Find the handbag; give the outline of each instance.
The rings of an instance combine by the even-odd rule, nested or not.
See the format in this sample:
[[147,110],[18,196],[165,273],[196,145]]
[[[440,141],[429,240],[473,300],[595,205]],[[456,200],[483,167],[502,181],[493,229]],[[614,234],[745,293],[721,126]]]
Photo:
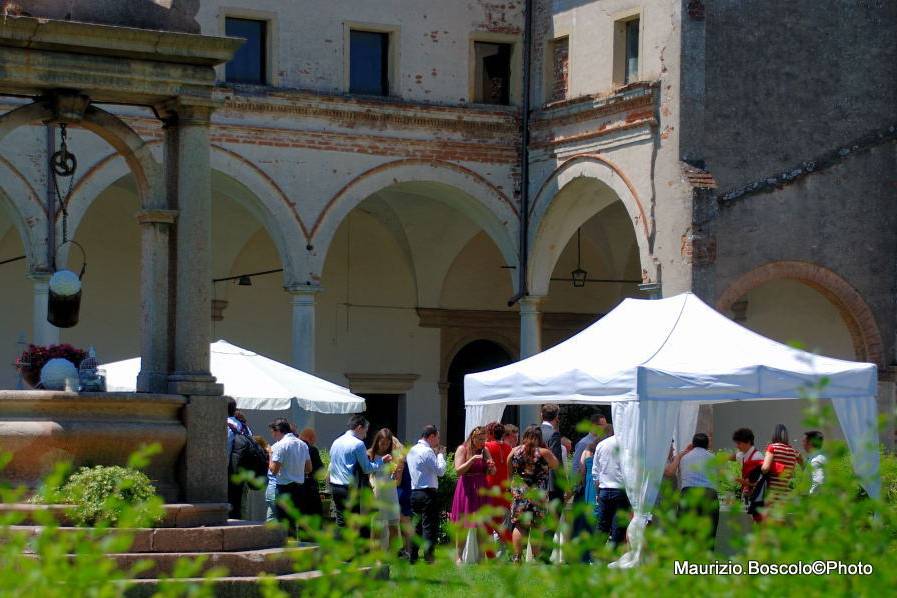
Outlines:
[[757,515],[760,508],[765,507],[765,497],[768,489],[769,473],[762,475],[753,487],[745,500],[746,506],[746,512],[751,515]]

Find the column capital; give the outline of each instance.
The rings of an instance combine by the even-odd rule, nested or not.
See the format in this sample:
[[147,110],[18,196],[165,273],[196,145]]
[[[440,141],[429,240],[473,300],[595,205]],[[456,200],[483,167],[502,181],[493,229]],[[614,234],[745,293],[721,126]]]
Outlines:
[[293,284],[289,285],[285,285],[283,289],[295,298],[307,296],[313,299],[318,294],[324,291],[324,288],[318,285],[300,284]]
[[166,127],[192,125],[209,126],[212,112],[220,106],[222,102],[207,98],[184,96],[177,96],[153,106],[157,116]]
[[539,313],[541,304],[545,298],[544,296],[526,295],[519,300],[520,309],[520,313],[525,314]]
[[136,218],[139,224],[160,224],[171,225],[175,223],[178,214],[178,210],[160,209],[141,209],[136,214]]

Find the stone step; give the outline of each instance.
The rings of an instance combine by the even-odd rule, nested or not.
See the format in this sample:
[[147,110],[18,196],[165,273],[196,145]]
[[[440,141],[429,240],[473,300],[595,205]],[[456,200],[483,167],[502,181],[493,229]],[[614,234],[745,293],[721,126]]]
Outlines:
[[[263,594],[257,578],[253,577],[223,577],[212,580],[206,580],[202,578],[193,578],[179,579],[175,581],[164,581],[156,579],[145,579],[129,580],[127,589],[124,594],[127,598],[149,598],[155,595],[161,588],[162,584],[199,584],[206,583],[211,584],[215,598],[260,598]],[[273,578],[280,590],[291,596],[301,596],[303,584],[311,580],[319,578],[323,575],[320,571],[309,571],[276,576]]]
[[[191,553],[180,552],[162,553],[125,553],[109,554],[108,558],[115,562],[119,570],[129,570],[140,561],[150,561],[154,565],[137,574],[139,579],[152,579],[173,574],[178,559],[195,559],[201,556],[205,559],[198,574],[204,574],[212,568],[221,567],[225,569],[229,577],[245,577],[254,578],[261,574],[280,576],[292,574],[296,569],[296,558],[303,554],[309,555],[319,548],[311,543],[293,547],[243,551]],[[69,555],[70,560],[77,564],[78,555]],[[27,555],[31,558],[40,558],[35,555]]]
[[[165,512],[164,517],[157,527],[162,528],[182,528],[221,525],[228,521],[229,505],[225,503],[186,503],[180,504],[170,503],[163,506]],[[23,517],[20,523],[24,525],[35,525],[39,523],[36,517],[37,513],[49,513],[59,525],[71,526],[73,523],[68,513],[73,506],[62,504],[7,503],[0,505],[0,516],[14,514]]]
[[[189,528],[148,528],[103,530],[100,534],[128,533],[134,537],[128,553],[186,553],[247,551],[284,547],[286,540],[286,532],[280,527],[259,523],[230,520],[227,525]],[[41,534],[42,526],[8,526],[8,531],[36,535]],[[82,533],[89,528],[58,527],[58,533]],[[4,541],[0,534],[0,542]]]

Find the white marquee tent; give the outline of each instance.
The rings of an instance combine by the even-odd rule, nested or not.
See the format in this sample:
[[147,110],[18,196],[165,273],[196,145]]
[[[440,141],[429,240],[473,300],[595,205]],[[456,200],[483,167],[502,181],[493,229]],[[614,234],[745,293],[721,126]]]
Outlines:
[[[210,367],[212,375],[224,386],[224,392],[236,400],[238,408],[243,411],[289,412],[292,420],[302,419],[299,410],[331,414],[346,414],[362,412],[366,409],[364,399],[351,393],[348,389],[230,343],[223,339],[210,344]],[[141,363],[140,357],[102,365],[106,371],[108,391],[134,392]]]
[[466,429],[500,419],[505,406],[517,404],[568,403],[611,404],[615,432],[619,439],[626,489],[635,514],[628,531],[630,550],[615,566],[633,566],[640,561],[647,518],[655,501],[671,440],[682,448],[695,432],[699,405],[741,400],[796,399],[818,387],[820,396],[831,399],[851,451],[855,469],[870,496],[880,495],[876,394],[877,376],[876,365],[821,357],[783,345],[743,328],[708,306],[691,293],[660,300],[627,299],[599,321],[566,342],[526,359],[501,368],[465,376]]

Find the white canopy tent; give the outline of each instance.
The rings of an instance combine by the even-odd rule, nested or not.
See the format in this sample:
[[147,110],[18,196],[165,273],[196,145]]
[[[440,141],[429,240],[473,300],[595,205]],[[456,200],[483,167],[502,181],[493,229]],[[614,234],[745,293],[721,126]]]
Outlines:
[[[223,340],[218,340],[210,345],[210,367],[212,375],[223,385],[225,394],[233,397],[241,411],[290,412],[293,422],[304,418],[300,410],[329,414],[351,414],[365,411],[365,400],[345,388]],[[109,391],[134,391],[141,362],[140,357],[101,365],[106,371],[107,387]]]
[[877,376],[876,365],[821,357],[783,345],[745,329],[712,309],[691,293],[660,300],[627,299],[599,321],[567,341],[527,359],[493,370],[465,376],[466,429],[500,419],[506,405],[554,403],[611,404],[615,432],[619,439],[626,490],[635,514],[628,531],[630,550],[615,566],[633,566],[640,561],[647,518],[655,501],[671,440],[682,448],[695,432],[699,405],[732,401],[801,398],[813,387],[821,387],[820,396],[831,399],[852,454],[854,468],[870,496],[880,495],[876,394]]

